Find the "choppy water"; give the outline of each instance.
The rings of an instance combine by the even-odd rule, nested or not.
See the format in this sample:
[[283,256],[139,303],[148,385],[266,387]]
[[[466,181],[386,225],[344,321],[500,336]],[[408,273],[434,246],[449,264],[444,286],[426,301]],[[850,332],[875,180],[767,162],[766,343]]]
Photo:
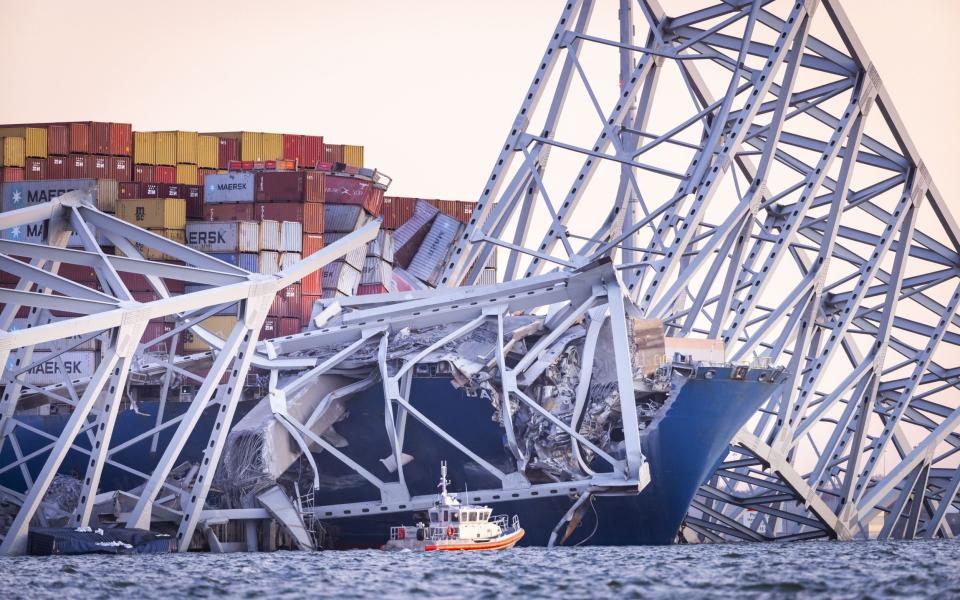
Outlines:
[[611,547],[546,549],[524,548],[492,553],[424,553],[364,551],[308,553],[289,552],[221,555],[204,554],[108,557],[104,556],[0,558],[0,598],[164,598],[197,597],[476,598],[499,597],[552,598],[642,597],[745,598],[797,597],[876,598],[960,598],[960,540],[942,541],[757,544],[617,548]]

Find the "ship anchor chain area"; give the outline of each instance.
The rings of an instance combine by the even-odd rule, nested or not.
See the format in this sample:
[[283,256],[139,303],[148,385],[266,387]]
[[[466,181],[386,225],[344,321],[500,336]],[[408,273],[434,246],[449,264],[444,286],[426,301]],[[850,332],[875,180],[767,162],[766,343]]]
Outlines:
[[[100,176],[5,178],[0,226],[0,365],[0,553],[8,555],[362,548],[425,550],[498,550],[520,545],[617,545],[762,541],[952,538],[960,525],[960,231],[838,1],[712,2],[693,12],[632,0],[566,1],[476,204],[389,197],[390,177],[363,164],[363,147],[326,145],[320,137],[246,133],[142,132],[106,127],[102,157],[117,174],[120,164],[194,180],[195,191],[153,197],[154,181],[123,181],[109,208]],[[47,165],[70,155],[84,123],[0,127],[4,154]]]

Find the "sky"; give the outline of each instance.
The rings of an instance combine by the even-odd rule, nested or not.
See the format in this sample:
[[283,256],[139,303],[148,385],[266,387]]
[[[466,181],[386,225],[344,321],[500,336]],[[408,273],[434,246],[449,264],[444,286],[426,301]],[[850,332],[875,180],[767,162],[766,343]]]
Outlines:
[[[365,145],[367,163],[392,176],[391,194],[418,197],[475,200],[480,193],[552,29],[562,3],[555,0],[488,0],[477,2],[441,0],[348,2],[287,0],[281,4],[243,0],[193,2],[170,0],[160,4],[114,0],[63,1],[0,0],[0,53],[5,81],[0,99],[0,121],[11,123],[71,120],[131,121],[137,130],[254,130],[324,135],[329,142]],[[875,64],[928,168],[947,200],[956,198],[953,143],[960,133],[960,72],[955,65],[960,52],[960,3],[955,0],[913,0],[908,13],[897,0],[845,0],[841,1]]]

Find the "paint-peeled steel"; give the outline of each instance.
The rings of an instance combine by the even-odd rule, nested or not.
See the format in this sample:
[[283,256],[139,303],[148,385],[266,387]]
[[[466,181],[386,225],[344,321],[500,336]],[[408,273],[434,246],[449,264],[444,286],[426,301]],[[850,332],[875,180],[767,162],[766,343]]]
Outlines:
[[45,160],[45,179],[65,179],[68,175],[67,165],[68,157],[62,156],[48,156]]
[[280,221],[280,245],[279,250],[283,252],[294,252],[298,253],[302,251],[303,226],[301,222],[291,221]]
[[279,253],[275,251],[261,251],[260,256],[259,273],[269,275],[278,273],[280,269],[279,264]]
[[353,167],[362,168],[364,165],[364,147],[355,145],[343,145],[343,162]]
[[[344,255],[342,259],[359,271],[363,269],[366,257],[366,249],[365,245],[360,245]],[[331,245],[350,234],[348,233],[327,233],[325,236],[325,241],[327,245]]]
[[50,352],[34,352],[31,362],[37,364],[22,376],[22,381],[30,385],[39,386],[46,386],[61,383],[66,379],[75,379],[93,374],[99,361],[99,352],[91,351],[68,351],[57,356]]
[[408,272],[423,281],[431,285],[435,285],[446,258],[455,244],[455,240],[462,226],[458,220],[445,214],[438,214],[434,220],[429,231],[407,268]]
[[394,262],[393,241],[393,236],[391,232],[381,229],[378,233],[377,237],[370,241],[367,246],[367,257],[379,257],[391,264]]
[[143,198],[145,199],[118,200],[116,212],[118,218],[144,228],[154,229],[183,230],[186,224],[186,200],[174,198]]
[[307,171],[303,173],[304,182],[303,185],[303,201],[309,203],[320,203],[325,202],[325,174],[317,171]]
[[407,268],[428,232],[433,221],[440,211],[425,201],[417,201],[412,216],[400,227],[394,233],[393,239],[394,257],[394,264],[403,268]]
[[365,258],[363,269],[361,275],[360,284],[378,284],[386,287],[392,279],[392,268],[389,263],[378,257],[368,257]]
[[227,174],[207,176],[204,181],[204,201],[209,204],[224,203],[253,203],[255,198],[255,177],[254,173],[238,172],[232,172]]
[[302,175],[296,172],[257,172],[255,176],[255,198],[257,202],[302,202],[304,194],[304,183]]
[[63,156],[69,154],[69,127],[66,125],[51,125],[47,127],[47,151],[48,155]]
[[344,261],[339,260],[325,266],[323,270],[322,283],[322,287],[324,291],[336,291],[347,295],[351,295],[355,292],[360,280],[360,271]]
[[353,205],[331,204],[322,205],[324,209],[323,225],[324,232],[333,233],[342,233],[351,232],[359,228],[367,222],[367,217],[360,206]]
[[39,180],[46,179],[46,159],[36,158],[26,158],[24,170],[24,180]]
[[199,168],[217,169],[219,164],[219,140],[216,136],[210,135],[199,135],[197,139],[197,164]]
[[156,146],[156,165],[173,166],[177,164],[177,132],[155,132]]
[[301,288],[300,284],[295,283],[280,290],[277,294],[268,313],[268,316],[279,317],[291,317],[300,319],[301,313]]
[[10,136],[2,138],[2,156],[0,156],[0,163],[6,167],[18,167],[23,168],[25,165],[25,141],[23,137],[18,137]]
[[69,153],[81,153],[85,154],[90,152],[90,126],[86,123],[78,122],[69,124]]
[[256,220],[255,211],[255,206],[253,203],[205,204],[202,207],[201,219],[209,221],[223,221],[238,220],[249,221]]
[[273,220],[262,220],[260,223],[260,250],[281,251],[281,235],[280,222]]

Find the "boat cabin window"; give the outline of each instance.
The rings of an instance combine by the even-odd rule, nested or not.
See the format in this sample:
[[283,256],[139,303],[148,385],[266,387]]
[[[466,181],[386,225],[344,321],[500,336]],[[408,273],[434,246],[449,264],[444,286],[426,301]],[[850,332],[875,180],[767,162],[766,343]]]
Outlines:
[[449,516],[449,512],[446,510],[445,509],[443,515],[444,515],[443,519],[444,521],[448,521],[450,517]]
[[460,520],[460,516],[459,512],[455,511],[453,511],[451,517],[453,521],[457,521]]

